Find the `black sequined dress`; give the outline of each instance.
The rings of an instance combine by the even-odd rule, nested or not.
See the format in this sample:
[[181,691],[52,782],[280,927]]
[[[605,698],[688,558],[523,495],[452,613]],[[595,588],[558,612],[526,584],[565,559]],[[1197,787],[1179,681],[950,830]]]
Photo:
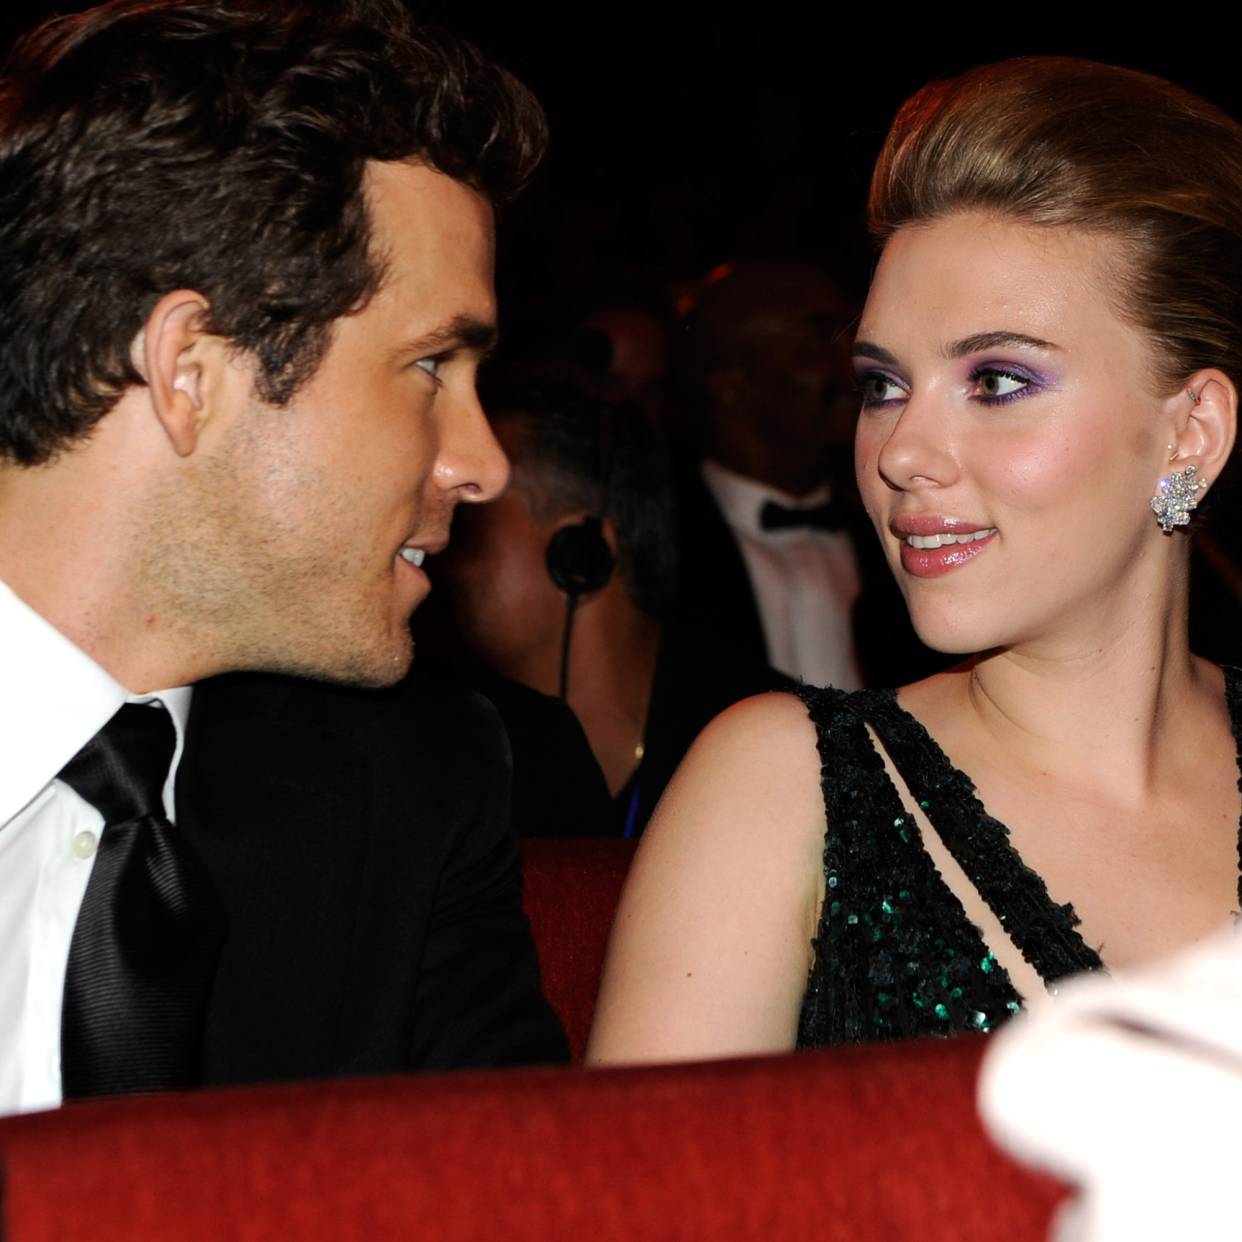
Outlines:
[[[1073,907],[1053,904],[1040,877],[1025,865],[1010,844],[1006,827],[986,813],[968,777],[955,768],[923,727],[897,704],[895,690],[846,692],[804,686],[799,692],[817,729],[828,830],[825,839],[826,894],[799,1023],[799,1048],[993,1029],[1020,1009],[1020,995],[936,870],[865,728],[869,724],[945,845],[1005,927],[1011,939],[1046,982],[1103,966],[1100,957],[1078,935]],[[1242,764],[1242,671],[1225,669],[1226,695]]]

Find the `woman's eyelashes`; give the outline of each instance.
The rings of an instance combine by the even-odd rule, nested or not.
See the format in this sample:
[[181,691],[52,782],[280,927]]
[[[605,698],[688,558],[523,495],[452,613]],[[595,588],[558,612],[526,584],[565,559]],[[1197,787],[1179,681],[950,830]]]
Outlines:
[[969,376],[974,398],[980,403],[989,406],[1002,405],[1030,394],[1044,387],[1037,377],[1018,368],[986,364],[974,368]]
[[863,407],[874,407],[887,404],[891,402],[905,400],[909,395],[904,386],[891,376],[883,372],[872,370],[857,374],[855,383],[863,398]]
[[[977,365],[970,370],[966,382],[966,395],[976,403],[986,406],[1000,406],[1040,391],[1048,385],[1038,376],[1022,368],[1006,364],[989,363]],[[886,372],[872,369],[857,374],[855,384],[862,395],[864,408],[877,408],[910,399],[912,386]]]

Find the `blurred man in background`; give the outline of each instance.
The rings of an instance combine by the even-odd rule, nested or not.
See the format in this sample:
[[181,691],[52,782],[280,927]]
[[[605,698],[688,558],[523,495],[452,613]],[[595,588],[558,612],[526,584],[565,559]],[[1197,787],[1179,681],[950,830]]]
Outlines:
[[[484,394],[494,430],[512,465],[511,485],[499,501],[459,515],[449,552],[436,560],[435,580],[456,631],[458,657],[549,695],[561,695],[579,718],[614,804],[606,832],[639,835],[668,780],[699,731],[715,714],[742,698],[790,683],[763,663],[668,622],[677,587],[670,497],[663,443],[638,406],[603,407],[565,371],[548,371],[539,379],[503,385]],[[557,551],[567,541],[577,546],[578,588],[565,586],[576,565],[557,568]]]
[[711,275],[690,311],[678,342],[679,428],[692,449],[677,461],[675,483],[678,511],[680,579],[676,619],[713,634],[795,678],[852,690],[864,684],[900,684],[933,671],[939,658],[919,644],[855,490],[851,449],[859,404],[849,355],[858,304],[820,267],[799,260],[750,260],[724,266]]
[[602,398],[614,405],[634,401],[641,406],[654,427],[662,427],[665,397],[665,379],[667,364],[667,334],[664,319],[649,307],[620,304],[597,310],[584,321],[583,328],[605,333],[611,346],[610,357],[603,376]]

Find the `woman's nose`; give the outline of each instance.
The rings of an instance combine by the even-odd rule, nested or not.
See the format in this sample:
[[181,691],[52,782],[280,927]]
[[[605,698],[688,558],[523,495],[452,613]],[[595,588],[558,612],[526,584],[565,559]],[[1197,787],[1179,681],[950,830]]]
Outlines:
[[878,444],[874,456],[874,467],[887,485],[895,490],[908,491],[946,487],[955,482],[960,473],[951,418],[933,397],[912,396],[906,402]]

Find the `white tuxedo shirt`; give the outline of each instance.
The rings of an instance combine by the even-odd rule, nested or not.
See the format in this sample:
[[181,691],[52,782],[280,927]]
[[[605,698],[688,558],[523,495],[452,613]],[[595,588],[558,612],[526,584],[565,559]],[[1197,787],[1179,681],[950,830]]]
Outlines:
[[55,1107],[61,1100],[60,1047],[62,1001],[70,944],[103,827],[102,815],[55,775],[126,702],[162,701],[173,717],[178,741],[164,792],[165,808],[172,819],[174,778],[181,755],[192,690],[189,686],[135,697],[0,581],[0,1113]]
[[702,476],[738,542],[753,589],[767,643],[769,663],[782,672],[815,685],[857,690],[862,684],[854,652],[851,609],[862,588],[854,549],[849,532],[802,528],[763,530],[760,514],[770,500],[788,508],[816,508],[831,499],[827,486],[799,499],[738,474],[708,458],[701,467]]

